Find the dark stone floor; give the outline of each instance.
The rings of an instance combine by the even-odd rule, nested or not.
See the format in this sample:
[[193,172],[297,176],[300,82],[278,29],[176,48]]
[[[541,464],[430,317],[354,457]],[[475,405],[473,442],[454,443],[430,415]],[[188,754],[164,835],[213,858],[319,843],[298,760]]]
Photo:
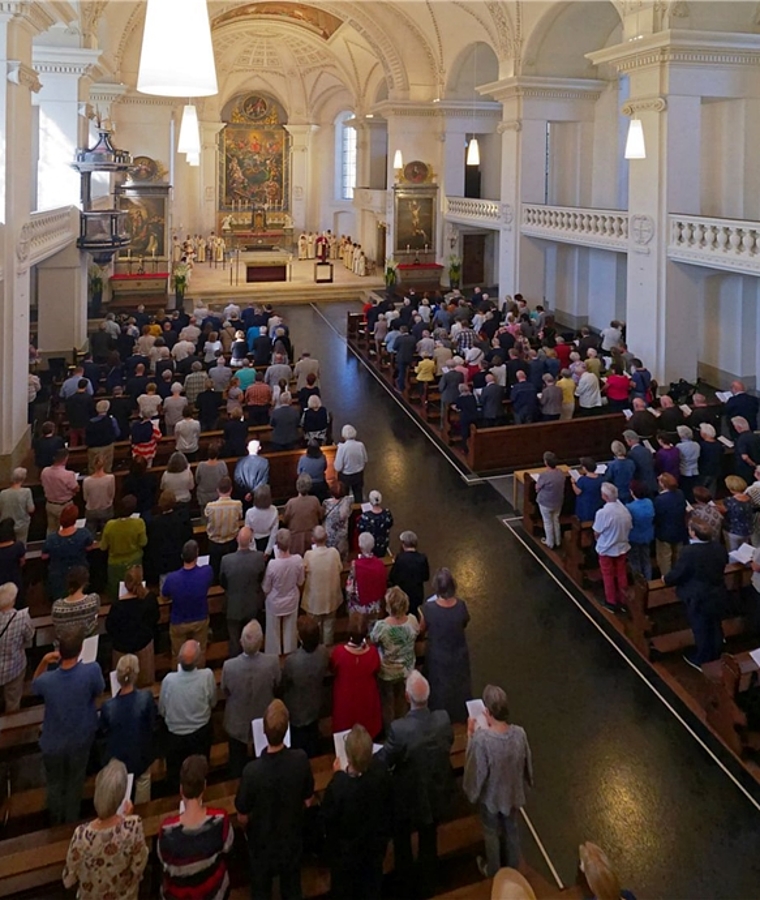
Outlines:
[[[472,613],[469,636],[476,693],[489,681],[503,685],[510,698],[513,720],[526,728],[533,749],[536,784],[526,809],[564,883],[574,882],[578,843],[587,839],[600,843],[614,860],[625,885],[641,898],[755,898],[760,896],[760,813],[552,578],[499,519],[511,512],[508,504],[490,485],[468,486],[397,403],[352,354],[342,340],[349,303],[287,308],[296,351],[307,348],[321,362],[323,399],[334,415],[336,437],[347,421],[356,427],[370,454],[365,489],[379,488],[395,517],[394,538],[406,527],[416,531],[433,567],[450,566]],[[525,849],[530,863],[539,866],[537,849],[526,836]]]

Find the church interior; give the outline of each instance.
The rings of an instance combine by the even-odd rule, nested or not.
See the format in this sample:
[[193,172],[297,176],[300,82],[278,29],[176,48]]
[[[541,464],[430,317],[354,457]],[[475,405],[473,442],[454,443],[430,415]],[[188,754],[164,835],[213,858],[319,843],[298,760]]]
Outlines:
[[[392,364],[373,345],[363,313],[387,295],[483,290],[500,308],[517,295],[549,312],[560,333],[624,322],[626,343],[663,391],[683,379],[713,396],[736,382],[756,396],[760,361],[760,8],[755,0],[152,0],[14,0],[0,4],[0,54],[8,74],[0,86],[0,488],[9,486],[14,468],[28,465],[41,422],[23,387],[31,371],[49,384],[81,361],[106,315],[271,304],[288,325],[294,347],[317,358],[336,445],[343,425],[352,424],[369,451],[366,489],[380,488],[400,530],[413,529],[433,568],[450,567],[470,608],[468,636],[476,696],[489,682],[505,688],[513,718],[530,736],[536,780],[519,823],[524,873],[537,898],[594,897],[578,884],[578,845],[591,840],[604,849],[624,886],[640,898],[750,900],[760,895],[760,732],[752,740],[736,696],[757,685],[760,663],[748,655],[760,641],[745,609],[724,629],[737,669],[688,672],[667,633],[657,644],[658,593],[652,580],[622,619],[600,608],[601,580],[585,573],[594,532],[564,522],[567,556],[544,549],[534,479],[547,449],[571,466],[585,453],[604,460],[626,426],[620,414],[600,416],[595,434],[589,420],[503,427],[465,447],[424,393],[395,388]],[[20,711],[0,717],[0,876],[0,897],[64,898],[60,875],[72,827],[46,825],[37,707],[26,693]],[[497,896],[474,862],[483,845],[478,818],[463,799],[439,836],[439,898],[464,900]],[[178,90],[172,65],[157,66],[157,87],[145,84],[149,5],[162,6],[165,28],[153,50],[159,60],[182,57],[197,86]],[[330,897],[325,865],[312,859],[304,867],[304,897]],[[196,47],[198,7],[210,27],[214,89],[202,82],[203,46]],[[153,836],[178,797],[163,794],[146,806],[144,825]],[[231,861],[233,899],[249,896],[246,862]],[[41,621],[35,651],[51,637],[49,602],[29,609]],[[746,596],[753,571],[736,564],[731,585]],[[28,546],[27,568],[39,566],[44,527]],[[220,765],[211,792],[235,807]],[[155,871],[138,896],[159,897]],[[464,766],[466,735],[457,733],[458,773]]]

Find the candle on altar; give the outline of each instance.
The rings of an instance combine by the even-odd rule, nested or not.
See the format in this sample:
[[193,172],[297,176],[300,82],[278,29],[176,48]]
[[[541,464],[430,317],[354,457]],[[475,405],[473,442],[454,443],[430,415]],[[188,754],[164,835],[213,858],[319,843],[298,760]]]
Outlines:
[[427,242],[424,246],[424,251],[426,254],[428,250],[428,246]]
[[130,261],[131,259],[131,248],[128,248],[127,255],[127,257]]
[[409,253],[410,251],[410,246],[408,243],[406,246],[406,252]]

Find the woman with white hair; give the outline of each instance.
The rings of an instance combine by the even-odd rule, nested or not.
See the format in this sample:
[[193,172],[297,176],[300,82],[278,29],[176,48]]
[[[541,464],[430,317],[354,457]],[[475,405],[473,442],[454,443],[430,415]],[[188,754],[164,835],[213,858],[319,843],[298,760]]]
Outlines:
[[174,382],[171,386],[171,395],[163,401],[164,423],[166,434],[173,435],[175,426],[182,419],[184,409],[187,404],[187,400],[182,394],[183,389],[182,384],[178,382]]
[[107,897],[117,897],[121,900],[138,900],[140,882],[148,859],[148,851],[140,817],[132,814],[132,803],[125,797],[127,786],[127,769],[122,762],[113,759],[96,777],[94,804],[97,817],[91,822],[79,825],[72,836],[62,877],[65,888],[71,888],[78,883],[77,900],[102,900]]
[[722,473],[722,462],[724,454],[724,445],[717,440],[715,427],[709,423],[702,423],[699,427],[699,436],[698,440],[700,448],[698,464],[699,480],[700,485],[708,489],[713,497],[716,496]]
[[375,540],[369,532],[361,532],[358,539],[359,556],[352,561],[346,587],[348,613],[360,613],[367,622],[374,622],[380,613],[387,588],[387,570],[383,562],[374,554]]
[[322,404],[321,398],[316,394],[312,394],[307,401],[307,407],[304,411],[302,417],[301,422],[304,438],[307,442],[314,440],[323,445],[326,441],[328,425],[328,413]]
[[304,582],[305,575],[302,556],[291,553],[291,535],[287,529],[280,529],[276,534],[275,555],[267,566],[262,584],[262,588],[266,596],[265,606],[266,612],[266,636],[265,653],[284,654],[291,653],[297,648],[297,618],[300,599],[300,588]]
[[361,513],[357,523],[357,529],[358,533],[369,532],[374,537],[374,554],[381,559],[386,555],[390,539],[390,534],[394,521],[391,511],[382,507],[382,494],[375,489],[369,492],[369,501],[371,508]]
[[137,689],[140,678],[140,664],[135,654],[124,654],[116,664],[116,677],[119,687],[118,692],[101,707],[99,726],[100,735],[105,739],[105,758],[120,760],[135,777],[135,802],[139,804],[150,800],[151,784],[150,767],[155,756],[153,736],[157,713],[155,700],[151,689]]
[[356,429],[348,424],[343,427],[341,433],[342,441],[338,446],[334,463],[334,468],[339,478],[345,485],[348,491],[353,491],[355,503],[363,503],[364,470],[368,461],[368,456],[364,444],[356,439],[357,435]]
[[18,587],[10,581],[0,585],[0,674],[6,714],[18,711],[22,697],[27,664],[25,649],[31,646],[35,631],[27,609],[16,610],[14,606],[18,593]]
[[23,486],[28,474],[26,468],[18,467],[13,470],[10,486],[0,492],[0,520],[10,517],[13,519],[16,539],[26,544],[28,540],[28,535],[31,518],[35,510],[31,489]]
[[693,488],[698,484],[699,469],[700,445],[694,439],[692,429],[685,425],[679,425],[676,429],[679,440],[676,446],[679,454],[679,464],[680,470],[679,485],[685,496],[687,502],[692,503],[694,499],[693,494]]

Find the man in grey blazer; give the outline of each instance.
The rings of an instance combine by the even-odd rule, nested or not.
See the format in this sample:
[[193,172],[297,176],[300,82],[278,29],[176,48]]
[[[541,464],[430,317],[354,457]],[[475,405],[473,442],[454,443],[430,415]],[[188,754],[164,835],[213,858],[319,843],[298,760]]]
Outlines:
[[226,660],[222,668],[221,689],[226,698],[224,714],[224,726],[229,742],[229,766],[231,777],[239,779],[248,760],[248,744],[252,737],[252,719],[262,718],[274,695],[280,681],[280,668],[278,656],[260,653],[264,635],[259,623],[254,619],[244,626],[241,637],[243,652],[234,658]]
[[[437,826],[446,813],[453,796],[454,783],[450,760],[453,732],[448,713],[442,710],[432,711],[427,707],[430,690],[428,682],[418,671],[413,671],[406,681],[406,696],[411,708],[406,716],[393,722],[389,728],[385,745],[378,755],[391,770],[393,778],[394,816],[394,848],[397,883],[402,886],[406,896],[429,897],[435,893],[437,854]],[[412,851],[411,836],[415,830],[418,834],[418,859],[415,867]]]
[[240,653],[240,636],[243,626],[252,619],[257,618],[263,608],[264,598],[261,586],[266,564],[264,553],[250,547],[253,537],[251,529],[245,526],[240,529],[237,538],[237,551],[222,556],[219,580],[227,595],[227,607],[226,612],[229,641],[229,654],[231,658]]

